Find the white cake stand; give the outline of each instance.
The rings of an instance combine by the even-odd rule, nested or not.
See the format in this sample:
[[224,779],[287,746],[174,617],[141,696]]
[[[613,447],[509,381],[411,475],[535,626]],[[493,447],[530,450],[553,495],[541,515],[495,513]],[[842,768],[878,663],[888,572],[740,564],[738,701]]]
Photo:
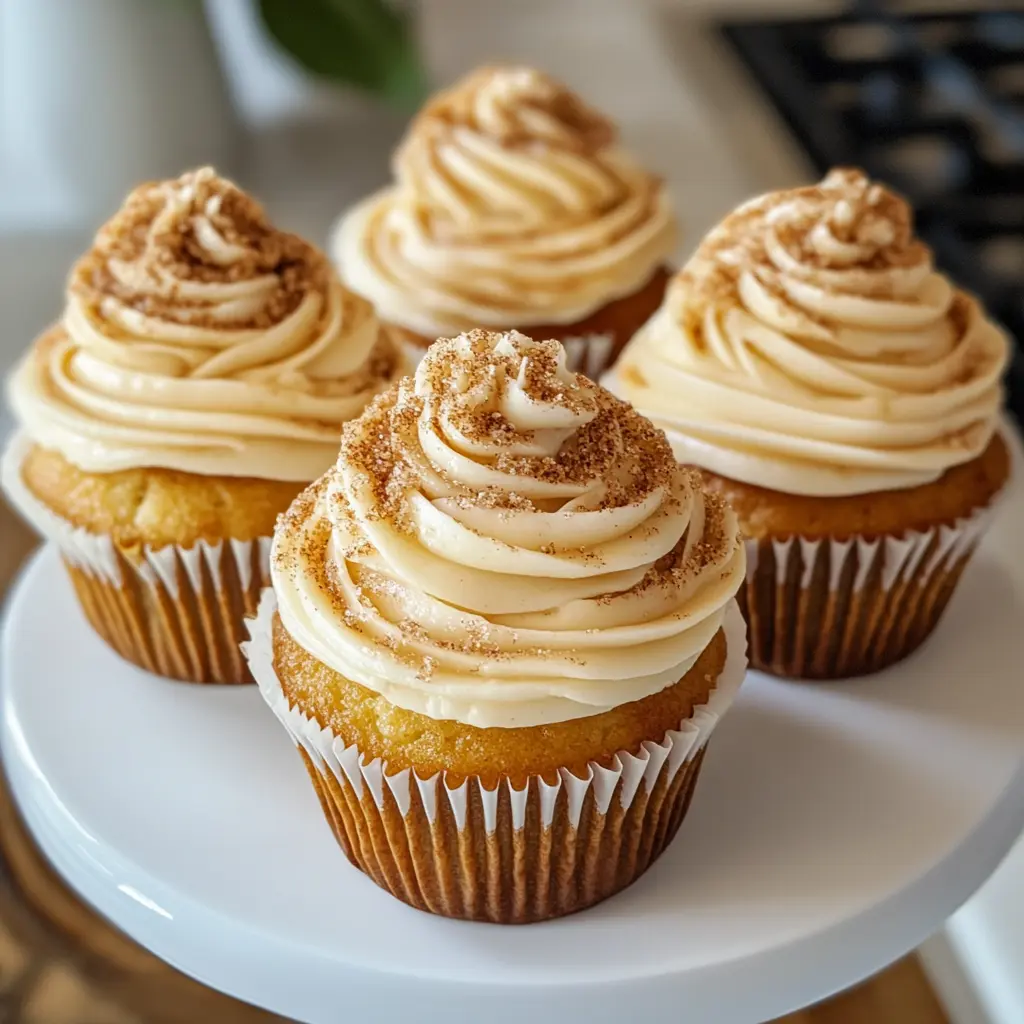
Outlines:
[[346,862],[331,837],[299,759],[255,690],[187,687],[152,677],[121,662],[88,630],[52,550],[37,555],[11,598],[4,637],[3,750],[15,793],[36,839],[62,873],[85,898],[155,954],[215,988],[303,1022],[494,1024],[671,1019],[696,1024],[752,1024],[810,1003],[871,973],[922,941],[992,872],[1024,823],[1024,500],[1019,486],[966,575],[938,635],[904,665],[871,679],[840,685],[800,685],[753,676],[714,739],[692,810],[672,848],[634,887],[596,908],[560,921],[518,928],[451,922],[414,911],[379,890]]

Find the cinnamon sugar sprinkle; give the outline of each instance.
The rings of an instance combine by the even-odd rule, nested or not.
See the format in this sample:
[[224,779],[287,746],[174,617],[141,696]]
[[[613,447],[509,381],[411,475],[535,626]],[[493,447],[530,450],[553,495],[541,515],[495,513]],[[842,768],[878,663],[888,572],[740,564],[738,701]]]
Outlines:
[[[504,146],[515,148],[542,142],[581,152],[595,153],[615,142],[616,130],[611,121],[585,103],[577,94],[555,79],[531,68],[494,66],[478,69],[451,88],[439,93],[425,105],[414,121],[411,130],[411,139],[449,133],[456,126],[484,132]],[[487,95],[487,119],[483,122],[480,109],[482,93]]]
[[[784,294],[777,281],[779,273],[765,246],[770,233],[792,259],[787,272],[812,278],[817,271],[843,270],[861,295],[884,294],[891,288],[882,271],[930,262],[931,250],[914,235],[913,210],[903,197],[870,180],[861,170],[837,167],[816,185],[769,193],[738,208],[709,233],[674,282],[673,292],[695,327],[704,307],[735,299],[741,274],[752,272],[771,293]],[[814,230],[822,228],[839,242],[859,245],[867,251],[856,264],[835,263],[815,243]],[[808,310],[803,314],[816,319]]]
[[[416,486],[432,492],[442,488],[465,507],[527,511],[539,509],[536,502],[509,487],[473,490],[438,466],[429,465],[431,478],[423,481],[420,470],[425,461],[417,436],[424,421],[440,437],[446,437],[446,423],[471,444],[496,452],[485,464],[508,477],[581,486],[603,481],[606,490],[596,508],[615,508],[641,501],[657,487],[669,487],[676,463],[664,433],[622,401],[577,374],[566,380],[558,374],[560,346],[553,342],[530,348],[527,355],[495,351],[496,340],[509,336],[474,330],[458,339],[441,340],[432,347],[420,370],[422,396],[409,378],[373,401],[360,419],[344,427],[340,460],[364,476],[375,494],[375,515],[405,530],[405,495]],[[499,393],[502,382],[516,381],[533,402],[552,405],[585,421],[553,455],[531,456],[502,451],[534,442],[534,432],[520,430],[489,402],[479,403],[480,390],[492,385],[491,396]]]
[[[394,156],[393,169],[405,214],[416,219],[422,229],[440,244],[463,245],[468,237],[478,244],[533,238],[540,232],[602,220],[604,233],[580,244],[590,248],[614,246],[658,213],[662,180],[623,160],[617,146],[618,133],[614,123],[589,106],[564,84],[530,67],[484,67],[434,97],[416,117]],[[489,188],[501,150],[523,155],[529,162],[540,161],[540,178],[531,185],[530,175],[521,170],[513,190],[534,212],[501,201],[504,189]],[[563,176],[570,195],[543,183],[547,176]],[[475,293],[473,280],[469,277],[458,285],[470,299]],[[549,226],[539,226],[535,213],[543,209]],[[551,263],[563,261],[565,253],[551,252]],[[613,216],[628,203],[629,215]],[[475,300],[488,303],[488,295],[478,294]]]
[[[98,309],[105,297],[114,297],[145,315],[218,328],[268,328],[289,316],[309,291],[325,289],[331,275],[325,254],[295,235],[274,229],[258,202],[207,167],[173,180],[143,184],[131,193],[118,213],[98,232],[92,248],[73,269],[68,288],[88,305]],[[183,294],[183,284],[234,284],[264,277],[274,286],[252,314],[235,320],[203,318],[203,304]]]
[[[280,520],[277,533],[299,539],[297,544],[277,544],[276,569],[285,573],[313,573],[313,582],[340,620],[428,678],[436,668],[436,659],[421,650],[468,652],[486,659],[506,659],[550,653],[520,646],[517,632],[489,624],[483,616],[468,616],[469,636],[449,639],[408,618],[370,627],[369,618],[388,618],[381,608],[407,597],[405,584],[365,562],[377,555],[361,530],[346,493],[345,480],[354,480],[372,495],[369,511],[361,505],[361,514],[408,534],[412,528],[406,508],[410,491],[454,497],[464,507],[517,511],[553,511],[571,499],[559,499],[548,508],[514,490],[495,487],[476,492],[427,459],[417,437],[425,424],[446,438],[442,423],[454,424],[467,443],[493,454],[471,456],[477,461],[512,478],[606,487],[598,502],[586,502],[587,511],[639,503],[661,487],[673,503],[672,488],[693,491],[694,508],[688,532],[628,590],[603,596],[598,602],[607,603],[659,588],[676,594],[712,565],[723,561],[738,539],[726,534],[726,505],[720,497],[701,493],[699,472],[679,469],[664,434],[627,405],[581,376],[567,373],[557,342],[537,344],[520,335],[475,331],[458,338],[439,341],[431,348],[416,378],[408,378],[375,399],[360,418],[344,427],[338,466],[304,491]],[[583,423],[551,456],[509,455],[504,449],[536,439],[517,430],[495,406],[509,383],[515,382],[532,402],[548,404]],[[346,599],[338,569],[346,562],[357,597],[355,602]],[[580,548],[570,553],[599,561],[600,553]],[[574,652],[559,650],[559,657],[576,658]],[[326,550],[333,538],[333,559]]]

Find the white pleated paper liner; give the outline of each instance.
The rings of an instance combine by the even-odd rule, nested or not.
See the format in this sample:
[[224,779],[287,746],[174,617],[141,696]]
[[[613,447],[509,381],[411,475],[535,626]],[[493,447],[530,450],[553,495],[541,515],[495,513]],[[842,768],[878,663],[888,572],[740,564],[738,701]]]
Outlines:
[[518,789],[506,778],[492,790],[476,777],[451,782],[443,771],[424,778],[408,768],[391,774],[380,758],[369,759],[287,701],[274,668],[272,624],[277,605],[272,591],[266,591],[250,628],[251,640],[243,646],[261,693],[303,755],[326,816],[349,859],[397,897],[421,909],[450,916],[507,923],[523,923],[558,916],[590,905],[631,883],[666,847],[686,813],[707,739],[736,696],[746,670],[745,625],[734,601],[726,612],[725,627],[728,650],[726,663],[708,702],[658,742],[645,742],[636,754],[622,750],[607,768],[593,761],[583,779],[563,767],[551,783],[536,774]]
[[928,530],[876,537],[747,539],[747,579],[739,598],[748,622],[751,667],[791,678],[836,679],[873,673],[906,657],[924,641],[938,623],[962,571],[994,516],[999,499],[967,516]]
[[[250,639],[243,644],[253,676],[264,698],[297,745],[302,746],[318,765],[325,764],[340,782],[346,781],[360,797],[365,787],[381,807],[386,786],[402,809],[408,809],[412,785],[417,787],[431,821],[435,817],[438,791],[449,804],[457,822],[464,822],[467,808],[467,782],[451,788],[441,772],[424,780],[408,769],[390,775],[380,758],[366,761],[355,746],[348,746],[328,728],[322,728],[298,708],[288,704],[275,670],[272,642],[272,621],[278,605],[273,590],[265,589],[255,618],[248,621]],[[735,698],[746,672],[746,628],[735,602],[730,602],[724,622],[728,650],[725,666],[707,703],[695,709],[693,716],[668,733],[660,743],[645,742],[637,755],[620,751],[610,769],[593,762],[586,778],[580,779],[566,769],[559,770],[559,780],[550,785],[538,776],[536,782],[543,796],[542,823],[551,825],[551,812],[559,792],[564,786],[569,798],[570,822],[579,825],[579,811],[589,790],[593,788],[599,810],[606,811],[613,794],[621,781],[619,800],[627,807],[642,784],[649,790],[664,765],[668,765],[669,782],[681,765],[695,757]],[[489,791],[477,779],[476,783],[487,820],[492,823],[497,804],[497,790]],[[520,826],[525,791],[513,790],[508,782],[514,820]]]
[[615,336],[610,332],[600,332],[583,335],[576,335],[564,337],[561,342],[566,352],[566,366],[572,371],[581,373],[595,381],[609,367],[615,346]]
[[159,548],[144,546],[137,551],[125,552],[107,535],[94,533],[66,521],[37,499],[24,482],[20,468],[33,443],[21,432],[10,440],[0,461],[0,484],[12,505],[43,538],[58,548],[84,611],[95,630],[123,657],[156,674],[190,682],[251,683],[248,668],[237,647],[245,636],[245,616],[254,612],[262,589],[269,584],[270,536],[249,540],[199,541],[189,549],[170,544]]

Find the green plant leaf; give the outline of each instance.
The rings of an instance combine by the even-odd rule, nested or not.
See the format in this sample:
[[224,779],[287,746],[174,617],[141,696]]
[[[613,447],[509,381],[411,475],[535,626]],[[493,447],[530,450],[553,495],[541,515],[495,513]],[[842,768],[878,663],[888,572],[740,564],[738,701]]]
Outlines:
[[270,35],[304,67],[314,74],[381,94],[402,107],[411,108],[420,105],[427,92],[426,78],[420,58],[410,15],[386,0],[257,0],[261,16]]

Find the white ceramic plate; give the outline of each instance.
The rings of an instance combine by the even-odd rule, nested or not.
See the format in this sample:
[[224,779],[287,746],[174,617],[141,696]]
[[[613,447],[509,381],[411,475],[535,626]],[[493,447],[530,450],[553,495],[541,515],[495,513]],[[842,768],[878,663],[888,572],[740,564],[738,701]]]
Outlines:
[[1024,502],[1019,475],[1009,502],[966,574],[938,633],[906,663],[872,678],[843,684],[799,685],[752,675],[712,742],[691,812],[671,849],[634,887],[594,909],[560,921],[518,928],[451,922],[419,913],[393,899],[348,865],[325,824],[299,758],[255,690],[190,687],[158,679],[123,663],[90,632],[52,551],[38,554],[12,596],[3,639],[3,749],[12,784],[30,826],[52,861],[82,895],[149,949],[216,988],[305,1022],[547,1022],[684,1019],[690,1024],[760,1021],[810,1003],[865,976],[919,943],[993,871],[1024,822]]

